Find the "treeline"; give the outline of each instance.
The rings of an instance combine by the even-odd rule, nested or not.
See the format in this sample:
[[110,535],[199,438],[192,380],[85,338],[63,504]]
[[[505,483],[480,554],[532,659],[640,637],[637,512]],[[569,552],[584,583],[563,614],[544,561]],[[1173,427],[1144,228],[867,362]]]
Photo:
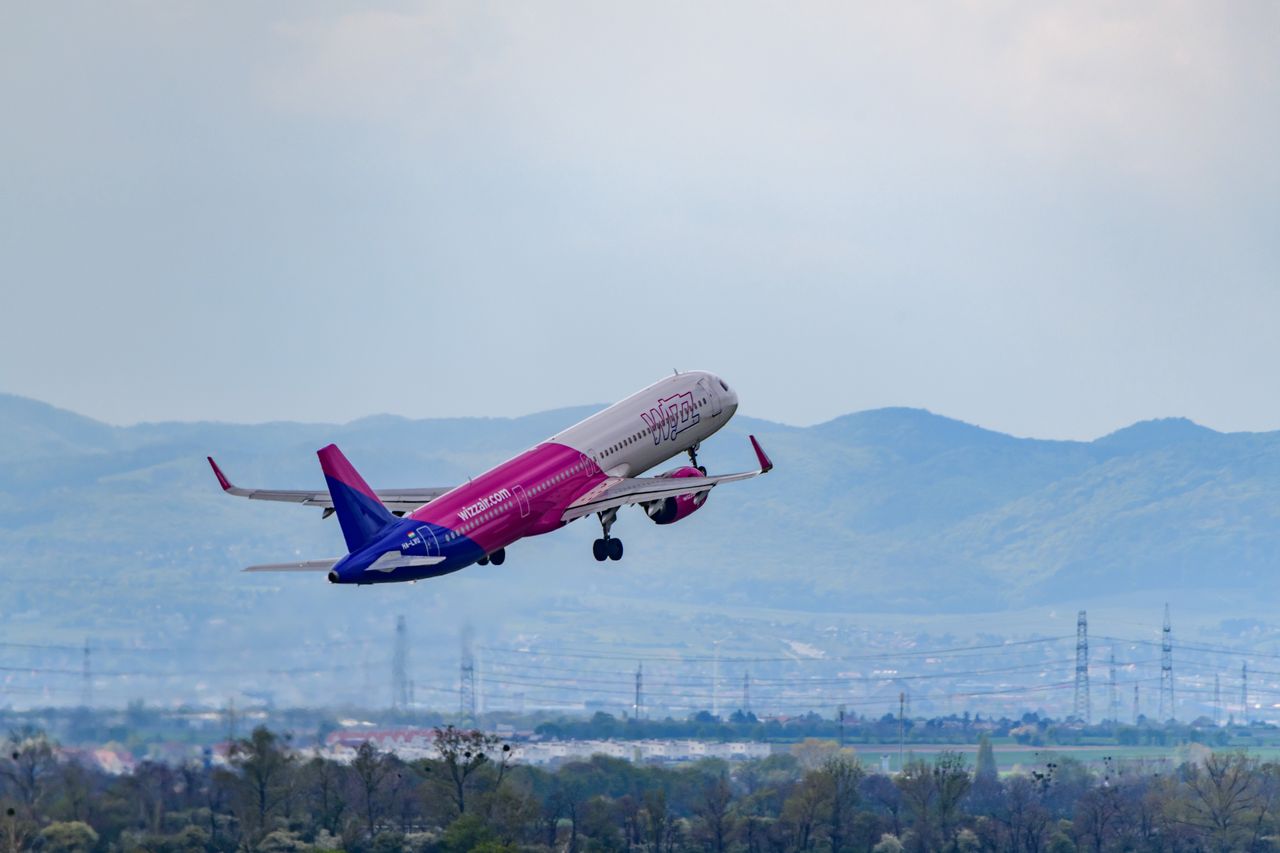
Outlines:
[[1138,766],[1106,765],[1098,771],[1066,758],[1001,778],[989,742],[983,742],[973,768],[958,753],[942,753],[933,761],[912,760],[895,776],[869,772],[835,742],[810,740],[762,760],[733,764],[711,760],[675,767],[636,764],[601,756],[548,770],[510,763],[508,746],[488,734],[447,728],[437,731],[440,758],[406,762],[364,744],[348,765],[293,750],[286,740],[261,727],[232,746],[226,766],[198,763],[175,767],[145,762],[128,775],[108,776],[63,754],[40,733],[10,735],[0,759],[0,851],[163,853],[344,850],[356,853],[461,853],[465,851],[742,851],[871,851],[877,853],[900,851],[1264,851],[1280,847],[1280,765],[1260,762],[1240,753],[1212,753],[1205,749],[1171,773],[1151,773]]
[[1087,726],[1071,720],[1058,720],[1032,712],[1015,719],[964,714],[926,718],[906,718],[900,722],[897,716],[831,718],[812,713],[785,718],[757,718],[754,714],[736,711],[723,720],[703,710],[684,719],[623,719],[601,711],[588,718],[565,718],[537,723],[534,729],[538,735],[551,739],[646,739],[751,740],[781,743],[809,738],[833,739],[850,745],[898,743],[900,738],[908,744],[975,744],[984,735],[1036,746],[1112,743],[1123,745],[1166,746],[1188,743],[1202,743],[1217,747],[1253,746],[1276,737],[1275,727],[1263,724],[1217,726],[1207,719],[1185,724],[1170,720],[1162,724],[1141,717],[1135,725],[1107,722]]
[[[1088,726],[1031,712],[1015,718],[960,714],[928,718],[907,716],[900,729],[897,715],[865,716],[849,713],[844,720],[814,713],[780,718],[760,718],[740,710],[720,718],[704,710],[684,718],[636,719],[600,711],[589,717],[530,715],[496,712],[483,716],[480,728],[535,733],[547,739],[689,739],[715,741],[746,740],[783,744],[814,738],[834,740],[855,747],[862,744],[898,744],[900,735],[907,745],[973,745],[982,735],[1033,746],[1116,745],[1161,746],[1200,743],[1224,749],[1280,745],[1280,729],[1262,722],[1219,725],[1206,718],[1183,722],[1140,719],[1136,725],[1103,722]],[[208,746],[234,736],[237,721],[231,713],[211,723],[206,709],[162,708],[135,702],[122,709],[46,708],[21,711],[0,708],[0,732],[38,728],[63,743],[72,745],[114,743],[139,758],[154,752],[173,754],[173,746]],[[376,720],[381,727],[441,727],[458,722],[458,716],[438,713],[357,709],[254,708],[254,719],[272,730],[291,732],[298,748],[324,742],[326,735],[341,728],[338,717]]]

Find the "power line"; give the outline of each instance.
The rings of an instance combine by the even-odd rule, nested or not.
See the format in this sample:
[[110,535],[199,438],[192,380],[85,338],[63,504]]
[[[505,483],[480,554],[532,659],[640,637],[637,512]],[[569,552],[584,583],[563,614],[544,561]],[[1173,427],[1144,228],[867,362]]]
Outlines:
[[407,657],[408,653],[407,630],[404,615],[398,615],[396,620],[393,658],[391,668],[392,679],[391,704],[393,710],[405,711],[409,707],[408,672]]
[[[1280,659],[1280,653],[1276,653],[1214,645],[1179,643],[1179,652],[1197,652],[1242,657]],[[1147,639],[1125,638],[1104,635],[1096,637],[1105,641],[1150,646],[1163,645],[1163,638],[1159,641]]]
[[[1049,661],[1037,661],[991,668],[909,674],[900,673],[875,675],[826,677],[794,676],[768,679],[753,677],[751,682],[758,687],[805,687],[842,686],[858,681],[865,683],[889,683],[904,681],[954,679],[1031,670],[1048,671],[1073,662],[1075,658],[1061,658]],[[550,676],[552,680],[567,680],[573,683],[617,684],[627,682],[631,673],[613,670],[592,670],[583,675]],[[707,677],[694,675],[647,679],[650,685],[684,688],[700,688],[710,691],[713,681]],[[532,677],[525,674],[525,670],[546,670],[579,673],[583,670],[571,668],[542,667],[535,665],[521,666],[517,670],[498,673],[514,677]],[[613,678],[596,678],[588,676],[613,676]],[[537,677],[539,683],[547,681],[545,677]],[[1155,662],[1151,660],[1139,661],[1134,664]]]
[[1164,619],[1162,629],[1161,656],[1161,679],[1159,701],[1160,713],[1159,711],[1160,722],[1165,722],[1166,694],[1167,694],[1169,720],[1176,718],[1176,709],[1174,703],[1174,689],[1172,655],[1172,642],[1169,606],[1166,602],[1164,612]]
[[1088,665],[1088,648],[1087,617],[1085,609],[1078,612],[1077,627],[1077,635],[1074,692],[1074,717],[1087,725],[1091,723],[1091,707]]
[[[185,668],[177,670],[97,670],[94,677],[143,678],[178,678],[188,676],[284,675],[318,675],[329,674],[335,671],[346,671],[360,668],[361,664],[339,665],[331,666],[316,666],[285,668],[249,668],[239,667],[220,669]],[[47,675],[60,675],[83,676],[83,665],[79,668],[0,665],[0,671],[23,673],[37,673]]]
[[[861,681],[865,684],[877,683],[886,684],[915,681],[956,680],[978,676],[1010,673],[1029,669],[1043,671],[1054,668],[1037,662],[990,669],[878,677],[822,679],[776,679],[769,682],[776,689],[803,689],[817,687],[845,687],[852,681]],[[504,683],[589,692],[595,689],[594,685],[623,689],[627,687],[632,677],[631,673],[592,673],[611,677],[598,678],[572,675],[546,676],[520,672],[496,672],[482,679],[486,683],[494,683],[500,680]],[[683,691],[677,695],[687,697],[691,689],[702,689],[708,693],[712,692],[712,684],[706,681],[692,683],[682,680],[657,679],[650,677],[647,683],[650,688],[657,686]],[[1054,662],[1058,665],[1068,663],[1070,659]],[[755,679],[756,686],[760,686],[763,680]]]
[[643,664],[639,663],[635,672],[635,693],[633,711],[633,717],[637,720],[641,719],[643,708]]
[[1248,724],[1249,705],[1248,674],[1247,662],[1242,662],[1241,673],[1241,693],[1242,723]]
[[[973,651],[982,651],[1031,645],[1041,645],[1071,639],[1071,634],[1061,636],[955,647],[816,657],[783,656],[757,657],[739,656],[725,657],[714,654],[710,656],[649,654],[643,657],[646,661],[694,662],[763,663],[815,663],[886,659],[904,657],[937,656]],[[572,651],[545,649],[521,648],[514,649],[488,646],[482,646],[483,650],[500,654],[545,656],[552,658],[569,658],[619,660],[635,660],[635,654]]]
[[461,654],[459,692],[460,706],[460,715],[464,721],[473,723],[476,719],[476,679],[472,629],[468,625],[463,628],[461,638]]
[[1111,723],[1119,723],[1119,702],[1116,679],[1117,672],[1114,647],[1110,650],[1109,661],[1109,709],[1108,718]]
[[85,708],[91,708],[93,704],[90,647],[87,638],[83,648],[83,664],[81,705]]

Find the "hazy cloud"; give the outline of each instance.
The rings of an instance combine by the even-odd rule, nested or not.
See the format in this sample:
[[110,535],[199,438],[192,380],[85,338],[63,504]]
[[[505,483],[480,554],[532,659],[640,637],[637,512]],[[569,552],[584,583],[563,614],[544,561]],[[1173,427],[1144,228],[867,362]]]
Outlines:
[[1023,434],[1089,436],[1141,417],[1183,413],[1222,429],[1280,426],[1280,400],[1269,389],[1276,344],[1280,122],[1280,12],[1274,4],[972,4],[383,4],[18,8],[0,31],[0,88],[11,129],[0,141],[0,238],[11,327],[0,345],[0,386],[118,421],[166,417],[343,418],[383,410],[415,415],[512,412],[618,396],[674,366],[709,366],[735,379],[751,413],[801,423],[876,404],[913,404]]

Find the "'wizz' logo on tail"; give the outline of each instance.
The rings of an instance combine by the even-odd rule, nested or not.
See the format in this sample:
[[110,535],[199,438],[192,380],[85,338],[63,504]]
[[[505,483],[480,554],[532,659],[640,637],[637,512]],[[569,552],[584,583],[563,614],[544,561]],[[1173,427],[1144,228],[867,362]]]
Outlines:
[[673,441],[680,432],[699,423],[700,415],[695,408],[692,392],[686,392],[659,400],[657,406],[640,415],[657,445],[664,441]]

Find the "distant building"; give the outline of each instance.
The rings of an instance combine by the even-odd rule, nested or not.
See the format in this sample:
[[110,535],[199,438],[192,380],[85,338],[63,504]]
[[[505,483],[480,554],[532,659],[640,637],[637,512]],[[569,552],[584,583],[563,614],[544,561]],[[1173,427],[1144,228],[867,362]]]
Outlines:
[[126,750],[107,747],[87,749],[58,749],[59,758],[76,762],[87,767],[94,768],[110,775],[120,775],[131,774],[137,766],[137,760]]
[[[512,744],[511,761],[533,765],[545,765],[577,760],[585,760],[595,755],[603,755],[628,761],[670,763],[689,762],[711,757],[727,760],[745,760],[767,757],[771,752],[770,744],[758,742],[716,742],[682,739],[662,740],[658,739],[633,741],[605,739],[594,740],[526,741]],[[346,764],[353,760],[360,745],[368,741],[381,752],[389,752],[406,761],[438,757],[432,729],[358,729],[337,730],[329,735],[320,751],[326,757]]]
[[745,760],[767,757],[772,751],[769,744],[760,742],[731,742],[725,743],[690,740],[669,740],[651,739],[634,741],[612,740],[582,740],[535,742],[518,745],[514,751],[514,760],[533,765],[543,765],[574,760],[586,760],[595,754],[641,762],[670,763],[690,762],[712,757],[727,760]]

